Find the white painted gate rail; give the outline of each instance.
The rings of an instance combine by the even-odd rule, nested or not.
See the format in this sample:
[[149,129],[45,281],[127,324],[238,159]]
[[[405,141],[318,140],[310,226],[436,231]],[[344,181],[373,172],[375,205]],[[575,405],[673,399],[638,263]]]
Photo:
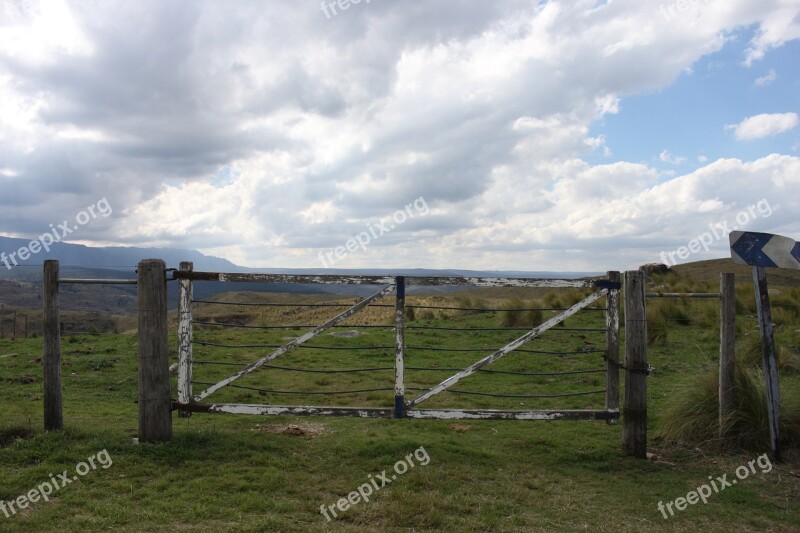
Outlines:
[[[274,415],[323,415],[391,418],[484,419],[546,420],[559,419],[593,419],[613,421],[619,418],[619,307],[620,275],[610,271],[607,279],[593,280],[534,279],[518,278],[363,276],[247,274],[200,272],[193,271],[191,263],[183,263],[173,277],[180,280],[179,329],[178,397],[173,406],[183,417],[195,412]],[[452,376],[410,401],[405,400],[405,289],[407,285],[447,285],[485,287],[594,288],[596,292],[499,349]],[[376,300],[395,291],[395,403],[394,408],[267,405],[201,402],[215,392],[283,355],[355,314]],[[383,286],[380,290],[301,336],[253,362],[232,375],[195,394],[192,389],[192,285],[193,281],[317,284],[359,284]],[[419,405],[486,366],[504,357],[603,297],[607,297],[606,316],[606,392],[604,409],[532,410],[452,409],[419,409]]]

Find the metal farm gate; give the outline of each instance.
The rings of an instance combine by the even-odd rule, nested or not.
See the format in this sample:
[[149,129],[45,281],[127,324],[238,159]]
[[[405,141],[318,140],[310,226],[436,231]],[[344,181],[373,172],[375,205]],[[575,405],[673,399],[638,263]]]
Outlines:
[[[605,279],[584,280],[456,277],[404,277],[254,274],[201,272],[193,271],[191,263],[182,263],[180,270],[173,273],[174,279],[180,280],[178,387],[173,407],[183,416],[196,412],[272,415],[320,415],[395,418],[551,420],[560,419],[594,419],[615,422],[619,417],[620,274],[611,271]],[[270,363],[341,323],[392,292],[395,296],[394,310],[394,344],[394,407],[316,406],[207,402],[212,394],[259,370],[274,368]],[[557,314],[509,342],[462,369],[453,369],[454,373],[434,386],[421,389],[407,388],[406,369],[406,286],[504,287],[561,289],[566,288],[593,289],[592,293],[573,305],[557,309]],[[239,366],[235,372],[213,383],[200,383],[193,381],[193,366],[201,361],[194,361],[194,325],[198,323],[193,316],[193,281],[313,284],[338,284],[375,285],[376,291],[300,336],[282,344],[270,346],[266,354]],[[539,410],[424,408],[427,401],[445,391],[457,392],[453,386],[479,371],[488,372],[486,367],[517,350],[524,351],[521,347],[601,299],[606,300],[604,328],[595,331],[604,332],[604,346],[601,350],[605,370],[593,370],[589,372],[605,372],[605,390],[592,392],[605,394],[604,407],[595,409],[543,409]],[[192,387],[201,384],[206,388],[196,393]],[[407,396],[412,391],[420,393],[412,397]]]

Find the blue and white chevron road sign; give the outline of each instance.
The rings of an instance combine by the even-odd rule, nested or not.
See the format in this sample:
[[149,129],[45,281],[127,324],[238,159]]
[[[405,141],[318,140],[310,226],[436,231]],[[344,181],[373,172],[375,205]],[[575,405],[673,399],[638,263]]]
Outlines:
[[772,267],[794,269],[800,269],[800,243],[787,237],[764,233],[733,231],[729,236],[732,260],[736,263],[760,267]]

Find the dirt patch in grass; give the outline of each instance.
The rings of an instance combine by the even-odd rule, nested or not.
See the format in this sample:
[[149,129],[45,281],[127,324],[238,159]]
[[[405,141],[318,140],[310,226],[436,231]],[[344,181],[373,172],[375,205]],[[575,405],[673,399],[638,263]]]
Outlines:
[[265,432],[269,433],[300,437],[308,439],[313,439],[326,432],[326,426],[322,424],[314,424],[308,423],[306,424],[257,424],[253,429],[253,431]]
[[7,383],[18,384],[28,384],[37,382],[39,379],[38,377],[30,375],[22,375],[24,376],[12,377],[8,377],[2,378],[2,382],[3,381]]
[[34,437],[34,431],[30,428],[11,427],[13,428],[0,429],[0,448],[10,446],[16,439],[28,439]]

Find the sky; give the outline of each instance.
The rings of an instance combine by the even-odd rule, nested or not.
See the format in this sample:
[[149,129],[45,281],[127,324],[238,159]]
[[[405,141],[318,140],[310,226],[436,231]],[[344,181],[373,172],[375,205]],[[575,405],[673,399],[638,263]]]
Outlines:
[[[38,240],[48,231],[59,239],[94,246],[113,245],[196,249],[249,267],[340,268],[453,268],[483,270],[568,271],[629,270],[650,262],[678,263],[730,256],[726,233],[735,229],[775,233],[800,239],[800,0],[599,0],[551,1],[403,0],[117,1],[3,0],[0,4],[0,235]],[[57,233],[63,221],[70,234]]]

